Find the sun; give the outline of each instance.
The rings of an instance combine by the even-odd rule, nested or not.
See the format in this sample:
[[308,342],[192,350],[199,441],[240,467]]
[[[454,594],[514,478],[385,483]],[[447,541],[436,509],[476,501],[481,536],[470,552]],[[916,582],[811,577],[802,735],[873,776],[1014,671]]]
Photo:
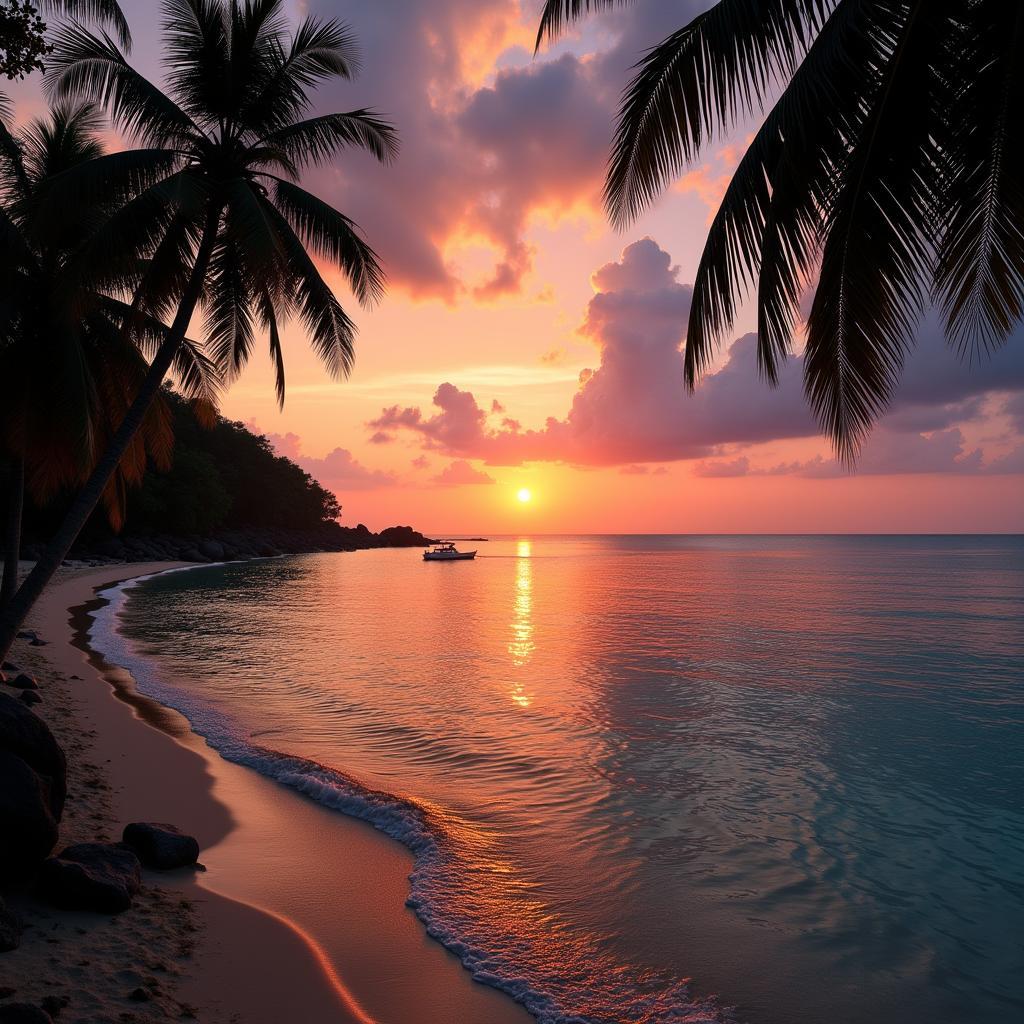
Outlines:
[[532,495],[529,489],[524,487],[518,490],[517,495],[519,502],[523,503],[527,503],[531,501]]

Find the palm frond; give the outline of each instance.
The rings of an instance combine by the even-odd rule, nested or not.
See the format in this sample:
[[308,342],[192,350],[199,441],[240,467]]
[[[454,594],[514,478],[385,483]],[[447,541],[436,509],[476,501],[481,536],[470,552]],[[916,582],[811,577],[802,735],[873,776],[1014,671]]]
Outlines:
[[185,111],[204,128],[225,121],[232,111],[229,84],[230,62],[230,16],[227,5],[215,0],[161,0],[168,76],[172,91]]
[[310,165],[318,166],[333,158],[342,149],[354,147],[366,150],[382,163],[388,164],[396,157],[398,150],[398,136],[393,126],[375,116],[372,111],[361,109],[348,112],[324,115],[293,123],[270,132],[259,141],[258,147],[281,152],[293,166],[300,168]]
[[121,46],[130,51],[132,40],[129,25],[117,0],[37,0],[38,5],[43,12],[50,12],[79,21],[110,25],[114,30]]
[[626,89],[620,111],[605,189],[605,201],[614,225],[622,227],[632,220],[717,132],[727,131],[744,115],[760,108],[768,89],[780,78],[788,77],[810,45],[835,0],[721,0],[653,49],[638,65],[638,73]]
[[958,166],[943,192],[939,219],[946,227],[940,242],[934,285],[946,319],[947,337],[961,352],[973,354],[1002,345],[1024,314],[1024,143],[1018,129],[1019,112],[1024,108],[1024,4],[979,3],[975,15],[955,41],[951,77],[962,86],[946,108],[938,110]]
[[251,283],[246,271],[244,254],[231,230],[224,230],[219,238],[211,259],[204,292],[205,327],[204,332],[212,357],[226,380],[231,381],[246,363],[252,347],[254,322],[254,297]]
[[710,228],[694,280],[684,359],[684,376],[690,389],[710,364],[716,347],[733,327],[738,305],[751,285],[757,283],[759,316],[758,357],[760,370],[771,383],[776,379],[778,364],[788,350],[800,288],[818,254],[825,197],[847,146],[833,115],[844,103],[857,105],[863,88],[845,55],[863,22],[858,4],[842,4],[829,16],[797,70],[749,145],[735,171]]
[[362,304],[379,301],[383,297],[385,278],[377,255],[360,234],[354,222],[314,195],[285,180],[276,179],[274,189],[274,201],[299,236],[307,246],[342,269],[348,278],[357,297]]
[[634,2],[634,0],[546,0],[542,14],[535,45],[536,53],[545,39],[554,40],[570,22],[577,20],[585,13],[625,5]]
[[73,23],[62,27],[54,35],[54,52],[48,59],[44,83],[51,96],[89,99],[104,106],[117,124],[147,145],[174,146],[187,143],[197,131],[195,123],[172,99],[132,68],[116,45],[106,34],[94,35],[79,25]]
[[267,290],[263,290],[258,297],[258,309],[262,326],[268,331],[269,349],[270,355],[275,374],[275,392],[279,408],[283,410],[285,402],[286,390],[285,371],[283,353],[277,315],[272,297]]
[[285,126],[303,115],[310,103],[309,91],[320,81],[334,77],[349,79],[358,73],[360,63],[355,38],[347,26],[334,20],[323,21],[307,17],[297,28],[287,48],[281,45],[267,62],[267,72],[262,87],[253,90],[249,98],[243,98],[239,119],[257,138]]
[[924,306],[924,281],[931,268],[931,253],[922,232],[932,199],[922,184],[930,158],[929,119],[929,64],[933,30],[943,4],[934,0],[891,1],[887,18],[873,18],[858,37],[863,49],[847,54],[874,88],[861,105],[844,120],[850,144],[849,160],[828,201],[820,274],[809,318],[804,362],[805,388],[815,414],[845,461],[852,462],[869,427],[890,401]]
[[323,279],[301,241],[282,214],[268,201],[262,200],[268,218],[276,227],[293,281],[295,307],[311,338],[314,347],[330,374],[339,379],[348,376],[354,363],[355,326]]

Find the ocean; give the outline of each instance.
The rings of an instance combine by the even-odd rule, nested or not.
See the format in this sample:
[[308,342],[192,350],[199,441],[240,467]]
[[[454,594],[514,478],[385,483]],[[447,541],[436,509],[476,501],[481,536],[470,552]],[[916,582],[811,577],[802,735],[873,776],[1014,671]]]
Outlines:
[[416,855],[408,900],[426,926],[476,977],[513,995],[544,1024],[729,1020],[757,1024],[1003,1023],[1024,1015],[1024,543],[1019,537],[540,536],[491,539],[473,562],[424,564],[417,549],[294,556],[169,573],[113,589],[91,632],[95,648],[131,671],[142,691],[181,711],[218,752],[386,832]]

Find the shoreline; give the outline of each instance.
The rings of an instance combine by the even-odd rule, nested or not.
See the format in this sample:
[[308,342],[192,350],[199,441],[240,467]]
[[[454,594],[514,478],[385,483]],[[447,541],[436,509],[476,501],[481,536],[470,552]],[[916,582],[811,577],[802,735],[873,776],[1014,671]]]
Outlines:
[[[223,760],[180,714],[139,692],[128,672],[108,663],[86,643],[90,612],[106,601],[97,591],[159,571],[198,568],[192,563],[152,562],[77,569],[51,586],[29,624],[49,642],[47,648],[16,647],[13,657],[40,674],[44,703],[35,709],[50,720],[47,676],[60,675],[81,706],[71,711],[79,729],[90,736],[90,761],[105,762],[110,785],[110,815],[117,832],[129,820],[167,820],[198,837],[207,873],[146,877],[196,909],[200,959],[182,966],[173,997],[203,1020],[274,1024],[296,1021],[370,1024],[404,1020],[442,1024],[524,1024],[534,1019],[507,996],[474,982],[456,958],[431,939],[405,903],[412,860],[408,851],[370,826],[316,804],[248,768]],[[292,853],[286,836],[311,834],[317,836],[320,865],[303,864],[301,848]],[[315,937],[310,926],[322,923],[323,907],[317,900],[331,898],[331,918],[340,918],[330,935]],[[8,953],[0,959],[0,978],[10,971]],[[24,651],[31,651],[44,666],[29,664]],[[34,995],[22,985],[16,999]]]

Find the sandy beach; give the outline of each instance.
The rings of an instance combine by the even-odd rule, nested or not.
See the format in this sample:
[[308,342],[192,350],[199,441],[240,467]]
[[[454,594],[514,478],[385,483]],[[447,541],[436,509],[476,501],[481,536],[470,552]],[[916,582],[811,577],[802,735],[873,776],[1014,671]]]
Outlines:
[[86,650],[81,633],[97,590],[129,578],[177,567],[165,562],[66,570],[38,605],[29,624],[46,642],[46,647],[17,643],[11,660],[38,677],[43,702],[36,708],[68,752],[70,793],[59,845],[92,839],[117,840],[125,823],[137,820],[168,821],[199,838],[205,872],[145,873],[146,888],[133,908],[115,917],[53,911],[25,899],[13,901],[28,923],[20,948],[0,957],[0,989],[16,1000],[61,1007],[61,1021],[180,1020],[282,1024],[293,1021],[523,1024],[533,1018],[503,995],[474,983],[455,958],[430,939],[405,903],[412,857],[405,849],[366,826],[313,803],[252,771],[223,761],[193,732],[183,717],[138,694],[130,677]]

